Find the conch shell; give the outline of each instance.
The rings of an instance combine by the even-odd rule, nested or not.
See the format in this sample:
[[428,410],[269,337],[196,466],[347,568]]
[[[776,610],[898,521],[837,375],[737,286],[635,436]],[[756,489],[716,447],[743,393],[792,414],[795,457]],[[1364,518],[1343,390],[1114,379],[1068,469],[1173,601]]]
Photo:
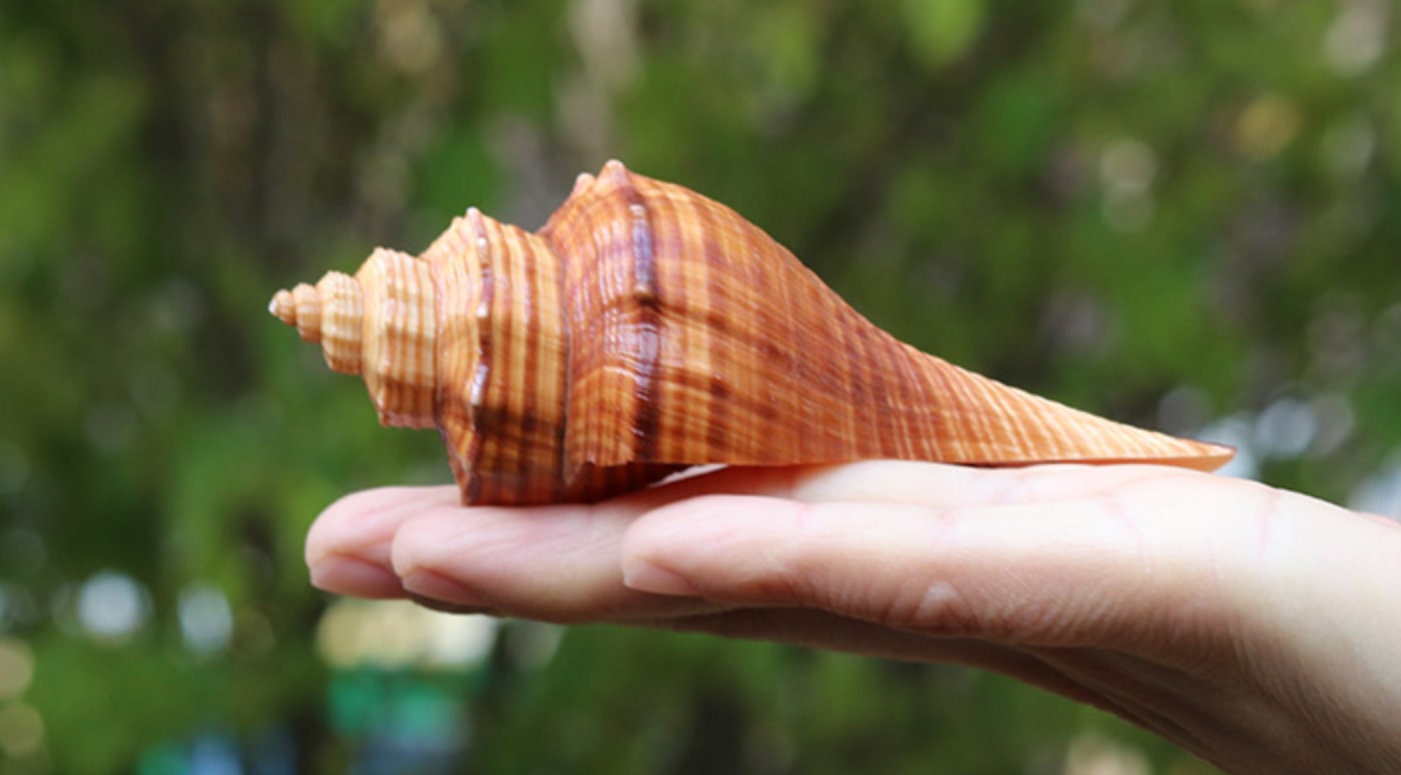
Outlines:
[[995,382],[904,345],[862,317],[772,238],[729,208],[683,187],[647,178],[611,160],[598,176],[580,175],[570,196],[539,232],[531,233],[468,209],[420,257],[377,248],[354,276],[330,271],[318,283],[276,293],[269,310],[310,342],[320,342],[330,369],[362,376],[383,424],[439,429],[466,504],[524,504],[597,500],[647,485],[673,471],[697,464],[782,465],[886,458],[1004,467],[1054,461],[1164,463],[1211,471],[1232,458],[1233,450],[1118,424]]

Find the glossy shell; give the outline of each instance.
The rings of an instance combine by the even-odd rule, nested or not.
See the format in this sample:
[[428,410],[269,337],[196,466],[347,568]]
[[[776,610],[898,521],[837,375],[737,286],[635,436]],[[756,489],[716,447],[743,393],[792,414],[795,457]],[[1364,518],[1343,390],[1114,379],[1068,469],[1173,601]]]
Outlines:
[[780,465],[889,458],[985,465],[1020,465],[1042,462],[1154,462],[1211,470],[1231,459],[1231,449],[1118,424],[994,382],[902,344],[854,311],[782,246],[727,207],[689,190],[632,173],[614,160],[597,177],[581,174],[570,197],[536,234],[501,223],[470,208],[419,257],[378,248],[353,277],[332,271],[314,287],[303,284],[274,296],[270,311],[323,349],[331,369],[362,375],[383,424],[440,429],[465,503],[517,504],[595,500],[644,486],[674,470],[697,464]]

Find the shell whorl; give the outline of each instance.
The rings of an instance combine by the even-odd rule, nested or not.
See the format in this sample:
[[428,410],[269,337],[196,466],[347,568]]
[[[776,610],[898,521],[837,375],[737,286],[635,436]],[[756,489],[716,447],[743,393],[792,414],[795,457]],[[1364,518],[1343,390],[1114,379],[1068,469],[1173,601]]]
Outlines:
[[378,248],[354,276],[329,271],[314,287],[303,283],[288,291],[279,291],[270,303],[269,311],[285,323],[296,327],[303,340],[321,345],[327,365],[334,371],[362,376],[383,424],[421,429],[435,426],[435,396],[437,391],[435,287],[430,265],[404,253]]
[[902,344],[863,318],[768,235],[726,206],[681,187],[634,174],[614,160],[596,176],[580,174],[569,197],[537,233],[526,232],[469,209],[418,257],[378,248],[353,277],[332,271],[319,282],[276,293],[269,310],[311,342],[319,342],[332,370],[362,375],[383,424],[439,428],[465,502],[510,504],[594,500],[641,487],[676,469],[698,464],[784,465],[889,457],[985,465],[1021,465],[1038,462],[1159,462],[1210,470],[1230,459],[1232,450],[1115,423],[997,383]]

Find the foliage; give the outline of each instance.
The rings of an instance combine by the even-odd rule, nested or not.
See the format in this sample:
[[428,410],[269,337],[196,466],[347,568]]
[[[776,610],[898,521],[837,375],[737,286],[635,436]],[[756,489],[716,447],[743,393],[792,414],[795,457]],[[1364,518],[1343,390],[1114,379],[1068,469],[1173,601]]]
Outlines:
[[[925,350],[1072,404],[1176,432],[1214,431],[1244,446],[1245,473],[1336,500],[1382,491],[1401,465],[1401,279],[1393,247],[1401,242],[1401,67],[1389,5],[1368,0],[1017,3],[988,0],[682,3],[659,0],[418,0],[128,3],[8,3],[0,6],[0,512],[0,721],[0,769],[6,772],[177,771],[207,737],[242,741],[246,762],[288,751],[299,771],[374,770],[362,737],[332,723],[333,686],[346,675],[317,656],[314,634],[327,600],[307,586],[300,545],[311,517],[340,492],[380,483],[439,481],[447,475],[432,435],[379,430],[357,382],[326,373],[313,352],[260,312],[273,289],[357,262],[373,243],[418,248],[468,203],[532,228],[562,199],[575,174],[614,157],[727,202],[778,237],[878,323]],[[778,647],[599,627],[570,631],[555,652],[519,648],[515,623],[481,662],[442,673],[397,667],[385,673],[461,700],[460,746],[434,762],[495,771],[823,771],[1058,772],[1069,741],[1088,732],[1127,744],[1162,770],[1204,772],[1177,750],[1114,721],[1004,680],[945,667],[899,665]]]

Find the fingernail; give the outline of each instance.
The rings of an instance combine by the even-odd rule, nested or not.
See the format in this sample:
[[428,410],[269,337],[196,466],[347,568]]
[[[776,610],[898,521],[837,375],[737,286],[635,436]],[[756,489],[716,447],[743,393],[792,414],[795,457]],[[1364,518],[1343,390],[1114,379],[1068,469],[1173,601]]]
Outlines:
[[405,589],[417,595],[462,606],[484,607],[488,604],[478,595],[456,581],[436,572],[424,570],[412,570],[402,577],[402,584]]
[[638,560],[628,563],[624,569],[624,585],[632,589],[656,594],[678,596],[699,596],[699,590],[686,578],[670,570],[662,568],[645,561]]
[[402,597],[403,587],[398,576],[381,566],[357,558],[344,555],[328,554],[308,565],[311,585],[328,592],[367,598],[387,598]]

